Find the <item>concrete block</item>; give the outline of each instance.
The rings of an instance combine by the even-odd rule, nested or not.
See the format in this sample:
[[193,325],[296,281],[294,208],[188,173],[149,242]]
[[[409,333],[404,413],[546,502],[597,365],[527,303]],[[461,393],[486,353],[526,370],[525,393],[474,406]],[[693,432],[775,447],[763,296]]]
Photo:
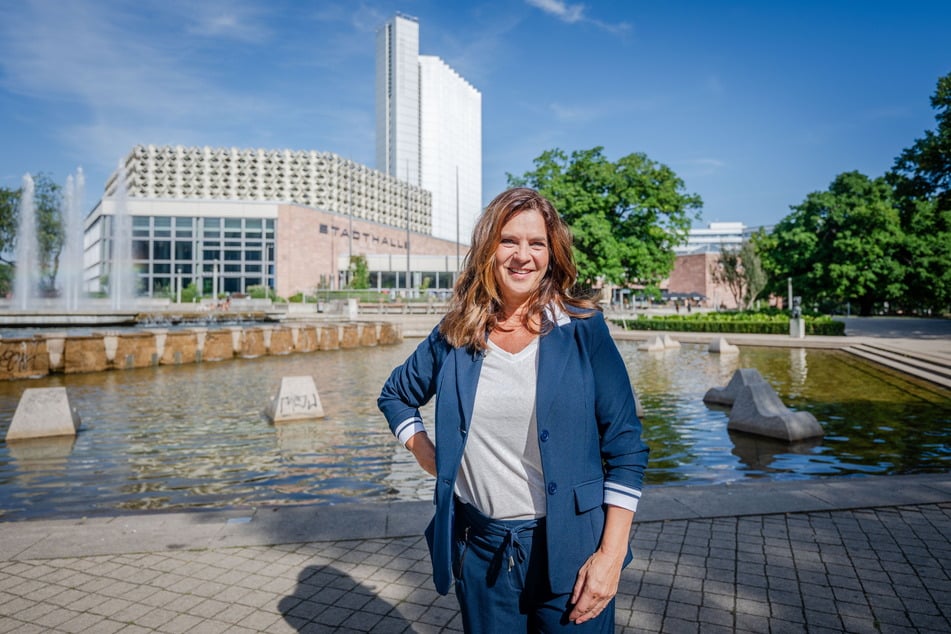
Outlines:
[[282,378],[278,394],[271,400],[266,411],[267,417],[274,423],[321,418],[325,415],[313,377],[309,376],[293,376]]
[[739,349],[736,345],[731,344],[723,337],[717,337],[711,341],[708,347],[708,352],[720,354],[739,354]]
[[824,436],[824,430],[813,415],[807,412],[793,412],[784,405],[772,386],[765,382],[744,385],[736,396],[729,417],[728,430],[739,431],[776,438],[788,442],[798,441]]
[[664,351],[666,347],[661,337],[655,336],[642,343],[638,346],[638,350],[644,351],[655,352]]
[[735,371],[727,386],[720,388],[712,388],[703,396],[703,402],[722,405],[732,405],[741,388],[747,385],[766,382],[756,369],[750,368],[742,368]]
[[670,334],[664,334],[661,338],[665,349],[676,349],[681,347],[681,344],[677,341],[671,338]]
[[54,387],[52,388],[27,388],[21,397],[5,439],[7,441],[21,439],[57,436],[75,436],[81,422],[78,412],[70,407],[66,387]]

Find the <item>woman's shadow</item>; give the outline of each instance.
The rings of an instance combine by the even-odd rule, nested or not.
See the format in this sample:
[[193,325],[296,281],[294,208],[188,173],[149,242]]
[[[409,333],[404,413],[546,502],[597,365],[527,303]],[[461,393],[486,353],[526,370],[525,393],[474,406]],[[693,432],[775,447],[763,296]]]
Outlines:
[[340,629],[349,631],[400,632],[408,630],[410,625],[394,607],[376,596],[373,591],[354,580],[347,574],[331,566],[311,565],[299,572],[296,589],[279,601],[278,608],[285,621],[299,632],[328,632]]

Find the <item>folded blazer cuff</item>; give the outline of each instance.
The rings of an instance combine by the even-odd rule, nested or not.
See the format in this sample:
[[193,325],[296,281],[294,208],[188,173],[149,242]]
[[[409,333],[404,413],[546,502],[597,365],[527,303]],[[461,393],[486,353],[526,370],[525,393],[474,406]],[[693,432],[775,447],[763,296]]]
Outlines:
[[418,416],[413,416],[398,424],[395,429],[395,434],[400,442],[405,445],[406,442],[416,433],[426,431],[422,421],[422,419]]
[[614,482],[606,481],[604,485],[604,503],[610,505],[617,506],[635,512],[641,495],[641,491]]

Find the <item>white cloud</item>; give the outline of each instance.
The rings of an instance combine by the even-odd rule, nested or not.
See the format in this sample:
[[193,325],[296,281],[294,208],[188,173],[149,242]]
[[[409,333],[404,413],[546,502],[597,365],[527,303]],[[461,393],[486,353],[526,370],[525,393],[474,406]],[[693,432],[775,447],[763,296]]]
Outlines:
[[568,23],[575,23],[584,19],[584,13],[585,7],[581,4],[570,5],[560,0],[525,0],[528,4],[548,13]]
[[524,0],[530,5],[547,13],[568,24],[589,23],[613,33],[620,33],[630,30],[630,25],[624,22],[612,24],[586,16],[586,6],[582,4],[570,4],[560,0]]

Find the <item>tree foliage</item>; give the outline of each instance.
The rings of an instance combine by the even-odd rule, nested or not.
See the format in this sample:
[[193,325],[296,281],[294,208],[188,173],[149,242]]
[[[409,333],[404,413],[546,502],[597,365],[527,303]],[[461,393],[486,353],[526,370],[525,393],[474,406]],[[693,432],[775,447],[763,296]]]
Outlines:
[[600,280],[619,285],[638,283],[650,286],[656,285],[671,272],[674,261],[673,247],[683,243],[702,203],[698,195],[685,193],[683,181],[668,167],[650,160],[644,153],[632,153],[612,163],[604,156],[602,146],[587,150],[574,151],[569,155],[558,149],[544,151],[534,162],[534,169],[519,177],[508,174],[509,186],[531,186],[551,201],[571,228],[574,239],[574,251],[581,284],[590,286]]
[[[62,210],[62,189],[48,174],[41,173],[34,176],[34,202],[37,226],[36,230],[41,282],[41,290],[48,293],[54,291],[59,268],[59,260],[65,240],[65,231]],[[10,262],[4,258],[11,255],[15,249],[19,220],[19,205],[23,189],[12,190],[0,187],[0,254],[4,262]]]
[[838,175],[827,191],[812,193],[774,228],[774,240],[767,267],[776,284],[782,284],[791,277],[797,294],[822,305],[851,301],[859,304],[862,314],[870,314],[877,301],[894,300],[902,295],[904,270],[898,255],[903,240],[898,213],[893,203],[892,190],[884,178],[871,179],[857,171]]
[[901,219],[902,229],[906,237],[900,257],[907,270],[906,281],[907,292],[903,302],[911,309],[945,312],[951,307],[951,73],[939,79],[931,104],[936,111],[936,129],[926,133],[899,156],[887,177],[894,186]]
[[725,286],[730,292],[736,304],[741,310],[749,308],[763,290],[766,284],[766,277],[754,243],[746,239],[738,250],[722,246],[718,261],[711,266],[711,276],[714,282]]
[[350,288],[355,289],[368,289],[370,286],[370,276],[368,264],[366,256],[362,255],[351,255],[350,260],[350,265],[349,269],[351,273]]

